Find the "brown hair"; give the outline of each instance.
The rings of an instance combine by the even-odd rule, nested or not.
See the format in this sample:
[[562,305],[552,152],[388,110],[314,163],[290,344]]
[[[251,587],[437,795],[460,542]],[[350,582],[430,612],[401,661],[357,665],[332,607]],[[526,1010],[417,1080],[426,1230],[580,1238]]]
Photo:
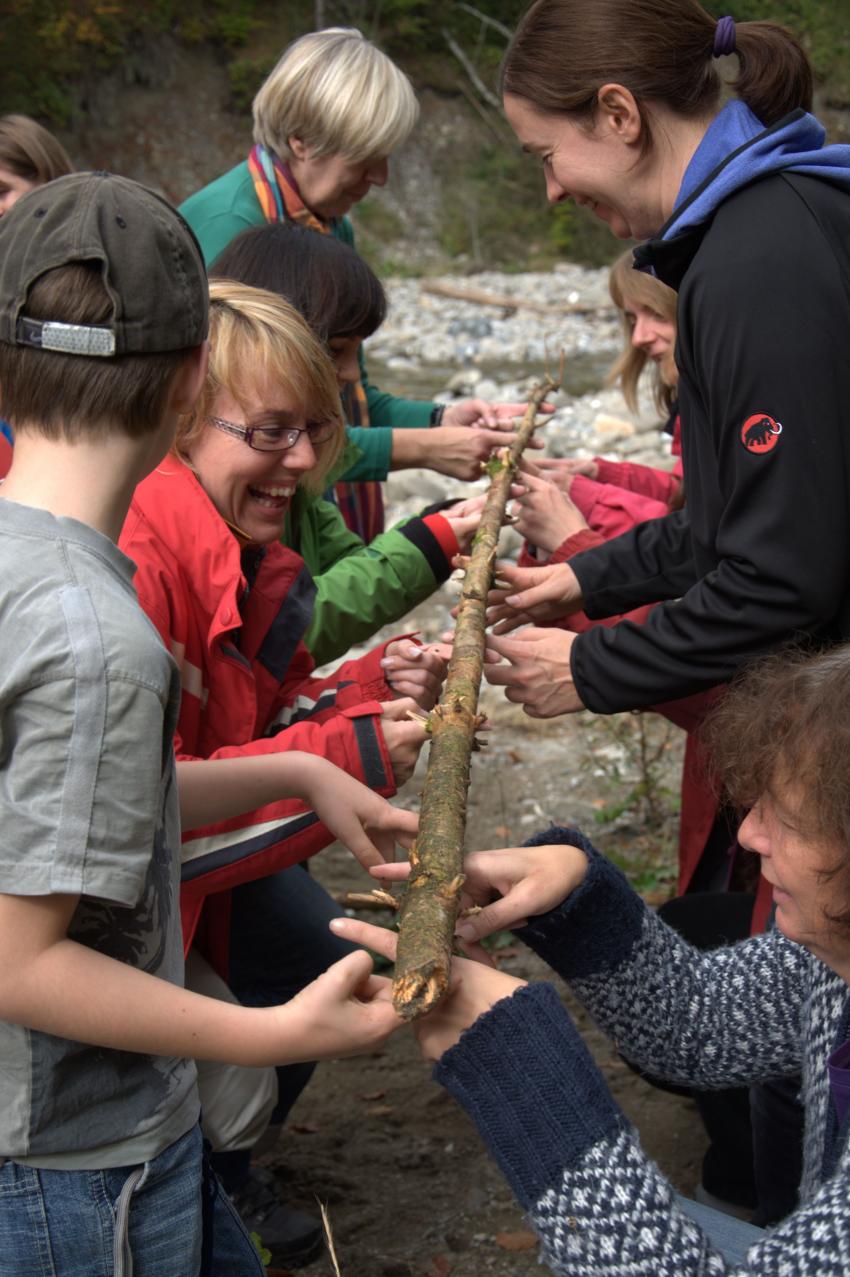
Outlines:
[[11,114],[0,117],[0,167],[36,185],[41,185],[72,172],[73,167],[65,150],[54,136],[34,120],[24,115]]
[[292,304],[323,343],[334,337],[370,337],[385,319],[387,304],[383,287],[371,269],[355,250],[335,237],[291,222],[279,222],[245,230],[229,243],[210,268],[210,277],[224,277],[277,293]]
[[783,790],[793,782],[795,803],[794,823],[803,835],[829,848],[836,860],[825,876],[837,880],[840,910],[828,917],[838,928],[850,935],[850,774],[847,761],[850,756],[850,643],[817,653],[795,650],[778,653],[752,664],[734,680],[728,692],[705,721],[700,736],[711,757],[714,779],[736,806],[750,807],[767,795],[781,800]]
[[[677,294],[673,290],[656,278],[634,268],[633,250],[628,250],[615,261],[609,275],[609,293],[620,314],[624,340],[624,348],[607,377],[606,384],[620,386],[626,403],[633,412],[638,410],[638,383],[648,359],[647,353],[632,344],[632,326],[626,309],[631,306],[644,306],[654,311],[671,324],[676,325]],[[658,412],[666,416],[672,411],[675,402],[678,376],[671,350],[669,362],[653,366],[653,399]]]
[[[181,350],[157,354],[124,355],[114,358],[88,357],[0,343],[0,412],[18,429],[30,429],[50,439],[72,442],[118,430],[134,438],[155,431],[160,426],[173,378],[189,352]],[[27,317],[73,324],[104,324],[110,322],[115,309],[102,277],[99,264],[83,262],[65,265],[44,273],[30,289],[25,310]]]
[[[698,119],[713,114],[719,102],[720,82],[713,53],[716,20],[694,0],[550,0],[536,0],[521,19],[505,57],[501,77],[501,92],[520,96],[542,113],[576,115],[591,123],[596,110],[598,89],[610,81],[630,89],[638,104],[660,102],[679,115]],[[798,38],[777,23],[758,21],[735,24],[736,48],[740,73],[732,86],[739,97],[767,127],[797,107],[811,109],[813,74]]]
[[219,277],[210,281],[210,358],[204,387],[190,414],[180,418],[173,451],[189,465],[192,444],[204,430],[213,429],[207,421],[216,398],[223,389],[242,405],[262,378],[273,380],[292,396],[306,416],[321,421],[333,421],[337,427],[330,440],[314,445],[318,462],[299,482],[310,493],[320,494],[345,444],[344,424],[336,376],[327,353],[299,313],[278,294]]

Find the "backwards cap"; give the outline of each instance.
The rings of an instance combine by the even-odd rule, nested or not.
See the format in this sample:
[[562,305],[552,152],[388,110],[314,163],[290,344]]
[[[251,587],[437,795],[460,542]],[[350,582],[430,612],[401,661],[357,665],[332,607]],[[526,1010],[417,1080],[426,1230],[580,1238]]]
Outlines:
[[[0,218],[0,341],[70,354],[101,357],[169,352],[199,345],[208,333],[208,286],[202,254],[193,233],[181,216],[161,196],[132,180],[102,172],[68,174],[28,193]],[[27,318],[26,303],[31,286],[43,275],[54,268],[82,262],[99,263],[104,284],[113,303],[112,321],[106,325],[80,325]]]

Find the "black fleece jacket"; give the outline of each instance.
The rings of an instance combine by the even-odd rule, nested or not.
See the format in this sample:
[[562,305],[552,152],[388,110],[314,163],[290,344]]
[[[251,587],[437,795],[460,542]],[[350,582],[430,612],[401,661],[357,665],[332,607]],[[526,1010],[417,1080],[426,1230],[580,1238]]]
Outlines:
[[787,171],[762,178],[732,193],[708,221],[671,240],[652,242],[637,251],[663,281],[679,290],[677,352],[687,510],[645,524],[572,560],[590,618],[603,618],[655,600],[665,600],[642,626],[628,622],[579,634],[572,648],[572,669],[578,693],[589,709],[607,714],[680,697],[727,680],[746,660],[805,635],[824,642],[850,637],[850,195],[827,180]]

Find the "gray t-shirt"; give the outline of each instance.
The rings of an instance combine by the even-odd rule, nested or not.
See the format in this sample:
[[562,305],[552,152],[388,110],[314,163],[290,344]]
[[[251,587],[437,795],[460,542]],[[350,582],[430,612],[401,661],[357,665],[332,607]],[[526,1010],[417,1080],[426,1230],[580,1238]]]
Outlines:
[[[80,894],[68,933],[72,939],[148,973],[182,986],[183,962],[179,907],[179,823],[172,739],[180,699],[177,669],[138,603],[132,583],[134,566],[110,540],[86,525],[0,498],[0,892],[11,895]],[[0,1021],[0,1156],[47,1169],[103,1168],[140,1162],[157,1155],[199,1120],[194,1062],[94,1047]]]

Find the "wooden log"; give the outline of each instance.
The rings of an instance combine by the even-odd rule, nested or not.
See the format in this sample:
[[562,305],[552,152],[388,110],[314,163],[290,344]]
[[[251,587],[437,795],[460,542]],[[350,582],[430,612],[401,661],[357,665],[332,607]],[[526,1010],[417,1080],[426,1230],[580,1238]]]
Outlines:
[[412,867],[399,912],[400,923],[393,1000],[396,1011],[408,1020],[429,1011],[448,989],[455,922],[459,913],[468,786],[470,781],[470,758],[481,717],[478,713],[478,698],[484,662],[486,601],[493,578],[500,531],[511,484],[521,455],[532,435],[540,406],[561,382],[549,379],[533,393],[513,445],[492,457],[486,468],[491,472],[491,484],[464,579],[450,662],[441,700],[429,716],[430,754],[421,802],[419,830],[410,858]]
[[513,311],[521,308],[548,315],[595,313],[613,311],[613,303],[600,306],[584,302],[568,303],[545,303],[506,294],[493,293],[473,287],[465,288],[435,280],[422,280],[421,291],[429,294],[467,302],[478,305],[488,305]]

